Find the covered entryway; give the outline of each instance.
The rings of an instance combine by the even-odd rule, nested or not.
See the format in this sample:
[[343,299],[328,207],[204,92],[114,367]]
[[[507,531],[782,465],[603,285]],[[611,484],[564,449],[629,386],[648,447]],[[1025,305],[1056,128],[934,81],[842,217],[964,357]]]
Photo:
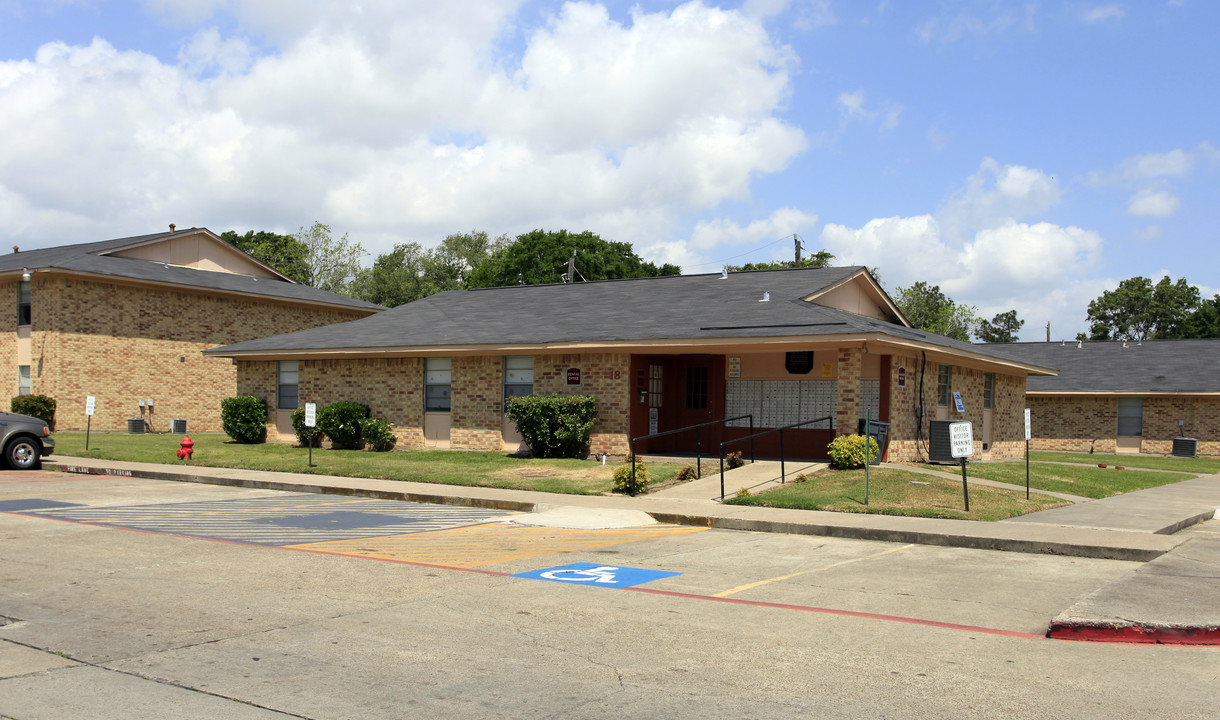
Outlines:
[[[652,356],[633,356],[632,366],[636,384],[631,415],[631,436],[635,437],[682,428],[723,419],[725,408],[725,357],[716,355],[656,355]],[[704,453],[713,452],[723,438],[722,426],[701,428],[698,435],[693,431],[647,441],[647,446],[639,448],[641,453],[678,453],[695,452],[697,439]]]

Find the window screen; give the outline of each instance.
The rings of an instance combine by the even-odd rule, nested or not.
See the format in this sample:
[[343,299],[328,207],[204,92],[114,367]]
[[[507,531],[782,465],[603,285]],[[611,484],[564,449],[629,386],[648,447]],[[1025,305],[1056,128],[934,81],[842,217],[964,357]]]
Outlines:
[[278,366],[277,393],[277,408],[282,409],[298,409],[299,391],[299,361],[279,361]]
[[509,399],[515,397],[524,397],[533,394],[533,370],[534,364],[532,356],[509,356],[504,358],[504,401],[506,410]]
[[985,373],[984,378],[984,409],[992,409],[994,404],[994,392],[995,378],[994,373]]
[[452,362],[450,358],[427,358],[425,376],[425,411],[430,412],[449,412],[451,408],[451,388]]
[[1125,437],[1137,437],[1142,435],[1142,418],[1143,398],[1119,398],[1118,403],[1118,435]]
[[31,293],[29,281],[20,281],[18,287],[18,317],[17,324],[20,326],[26,326],[31,324]]
[[939,364],[938,385],[938,405],[947,406],[950,404],[951,366]]
[[30,369],[30,365],[19,366],[19,377],[18,394],[23,396],[31,394]]

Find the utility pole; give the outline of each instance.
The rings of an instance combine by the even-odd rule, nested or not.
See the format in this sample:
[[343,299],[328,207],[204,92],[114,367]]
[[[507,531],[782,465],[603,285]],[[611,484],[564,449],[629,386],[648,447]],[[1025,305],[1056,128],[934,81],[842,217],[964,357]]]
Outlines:
[[566,283],[570,283],[574,281],[575,271],[575,263],[576,251],[574,249],[571,257],[568,262],[568,267],[564,281]]
[[1051,342],[1051,324],[1049,320],[1046,326],[1046,342]]
[[794,233],[793,236],[795,247],[795,261],[794,268],[801,268],[801,257],[802,245],[798,235]]

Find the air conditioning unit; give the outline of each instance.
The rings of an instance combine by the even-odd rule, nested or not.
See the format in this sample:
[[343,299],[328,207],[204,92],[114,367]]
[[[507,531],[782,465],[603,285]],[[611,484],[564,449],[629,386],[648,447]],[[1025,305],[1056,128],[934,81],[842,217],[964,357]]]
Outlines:
[[1172,449],[1172,455],[1176,457],[1186,457],[1193,458],[1197,457],[1198,449],[1198,440],[1193,438],[1180,438],[1173,438]]
[[174,434],[185,434],[187,431],[187,421],[184,419],[171,419],[171,432]]
[[950,436],[950,426],[955,421],[945,420],[930,420],[929,425],[929,462],[940,463],[956,464],[960,461],[953,457]]
[[129,418],[127,422],[128,434],[145,434],[145,422],[143,418]]

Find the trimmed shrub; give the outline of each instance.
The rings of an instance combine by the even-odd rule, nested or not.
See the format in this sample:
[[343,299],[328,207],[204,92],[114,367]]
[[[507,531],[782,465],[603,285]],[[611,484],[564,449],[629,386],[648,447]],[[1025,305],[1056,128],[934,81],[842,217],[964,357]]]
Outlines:
[[636,461],[635,467],[635,477],[633,482],[632,475],[632,464],[629,462],[616,468],[613,473],[614,492],[621,492],[633,496],[646,492],[651,480],[646,463]]
[[56,403],[55,399],[44,395],[26,395],[12,398],[10,408],[12,412],[36,417],[46,422],[52,432],[55,428],[55,421]]
[[247,396],[237,396],[222,399],[221,404],[222,429],[237,443],[260,443],[265,439],[268,414],[266,402],[262,398]]
[[[830,444],[828,449],[833,468],[842,469],[863,468],[865,463],[865,436],[852,434],[840,436],[834,439]],[[872,437],[867,438],[871,459],[877,458],[880,452],[878,444]]]
[[315,448],[320,447],[323,435],[317,426],[310,428],[305,425],[305,409],[302,407],[293,411],[291,415],[291,423],[295,434],[298,440],[298,447],[308,447],[311,438]]
[[743,459],[741,451],[729,452],[725,457],[726,464],[729,469],[733,469],[741,467],[745,465],[745,460]]
[[336,402],[321,408],[318,412],[317,422],[319,430],[332,441],[332,448],[360,449],[363,445],[362,426],[371,416],[371,409],[366,405],[354,402]]
[[396,444],[397,438],[393,431],[390,423],[384,420],[370,419],[362,423],[363,440],[376,452],[384,452],[392,450]]
[[535,395],[511,398],[506,415],[513,421],[534,456],[539,458],[558,457],[583,457],[587,455],[591,430],[597,415],[595,399],[590,396],[566,395]]
[[675,480],[679,482],[685,482],[694,480],[699,478],[698,471],[694,467],[687,465],[680,469],[675,476]]

